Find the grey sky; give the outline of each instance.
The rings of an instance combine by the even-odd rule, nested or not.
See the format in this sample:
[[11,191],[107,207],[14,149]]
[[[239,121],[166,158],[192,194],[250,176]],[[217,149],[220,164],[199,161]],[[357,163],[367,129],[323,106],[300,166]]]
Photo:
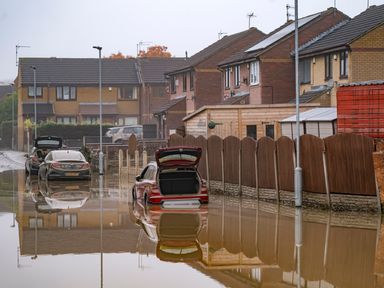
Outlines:
[[[257,18],[251,18],[251,25],[267,33],[286,22],[286,4],[294,5],[294,0],[196,0],[192,1],[172,0],[134,0],[0,0],[0,81],[13,81],[16,76],[15,44],[32,46],[29,48],[19,48],[19,57],[80,57],[97,58],[99,53],[91,46],[98,45],[103,47],[102,56],[108,56],[119,51],[125,54],[135,56],[139,41],[149,42],[153,45],[166,45],[173,56],[184,56],[186,50],[190,56],[217,40],[220,31],[232,34],[248,28],[247,13],[254,12]],[[368,2],[372,5],[384,5],[384,0],[336,0],[336,7],[349,16],[353,17],[365,10]],[[299,0],[299,17],[319,12],[334,5],[334,0]]]

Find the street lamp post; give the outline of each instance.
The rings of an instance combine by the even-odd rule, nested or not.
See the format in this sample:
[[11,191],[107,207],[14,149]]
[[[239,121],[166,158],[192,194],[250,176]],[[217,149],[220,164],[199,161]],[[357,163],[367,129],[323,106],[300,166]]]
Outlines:
[[298,0],[295,0],[295,76],[296,98],[296,156],[295,179],[295,207],[301,207],[302,203],[302,170],[300,166],[300,120],[299,99],[299,92],[300,94],[299,86],[298,71],[299,61],[298,56],[299,58],[298,47]]
[[36,94],[36,66],[31,66],[31,68],[33,71],[33,82],[34,100],[34,137],[36,140],[37,136],[37,111]]
[[99,156],[99,175],[103,175],[103,159],[102,140],[102,94],[101,65],[101,53],[102,47],[100,46],[93,46],[93,48],[98,50],[99,52],[99,151],[100,149]]

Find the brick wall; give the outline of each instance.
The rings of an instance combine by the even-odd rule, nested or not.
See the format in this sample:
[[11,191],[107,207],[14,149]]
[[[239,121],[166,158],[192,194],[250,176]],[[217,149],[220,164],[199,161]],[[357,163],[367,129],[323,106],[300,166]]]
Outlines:
[[[250,102],[252,104],[256,104],[283,103],[295,98],[295,93],[294,78],[295,80],[294,60],[290,54],[294,49],[294,33],[292,35],[271,48],[260,56],[261,63],[260,68],[261,73],[260,78],[261,98],[259,94],[254,94],[251,89]],[[299,45],[303,44],[345,19],[347,16],[340,12],[331,8],[318,19],[306,25],[299,30]]]
[[380,80],[384,79],[384,24],[383,24],[356,41],[351,44],[351,58],[352,72],[350,81],[355,82],[371,80]]

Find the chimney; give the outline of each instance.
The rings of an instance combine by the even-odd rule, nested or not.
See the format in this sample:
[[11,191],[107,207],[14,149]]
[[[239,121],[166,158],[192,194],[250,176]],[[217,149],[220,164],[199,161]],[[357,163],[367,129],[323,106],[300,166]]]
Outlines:
[[185,51],[185,58],[187,61],[188,57],[188,53],[189,52]]

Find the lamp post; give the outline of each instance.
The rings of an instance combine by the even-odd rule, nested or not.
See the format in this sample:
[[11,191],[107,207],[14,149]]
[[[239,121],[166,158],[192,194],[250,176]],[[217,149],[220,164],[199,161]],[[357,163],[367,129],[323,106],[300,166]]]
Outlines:
[[298,71],[299,61],[298,56],[299,58],[298,47],[298,0],[295,0],[295,76],[296,98],[296,156],[295,179],[295,207],[301,207],[302,203],[302,170],[300,166],[300,119],[299,100],[299,96],[300,92],[299,87]]
[[103,175],[103,159],[102,140],[102,91],[101,72],[101,53],[102,47],[100,46],[93,46],[93,48],[98,50],[99,54],[99,151],[100,149],[99,156],[99,175]]
[[34,137],[36,140],[37,136],[37,112],[36,95],[36,66],[32,66],[30,67],[33,71],[33,82],[34,100]]

